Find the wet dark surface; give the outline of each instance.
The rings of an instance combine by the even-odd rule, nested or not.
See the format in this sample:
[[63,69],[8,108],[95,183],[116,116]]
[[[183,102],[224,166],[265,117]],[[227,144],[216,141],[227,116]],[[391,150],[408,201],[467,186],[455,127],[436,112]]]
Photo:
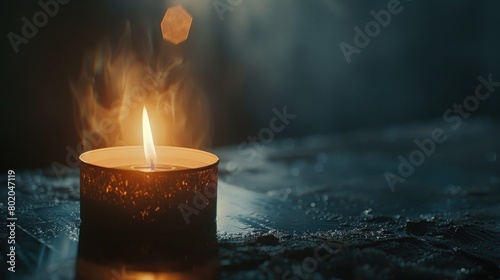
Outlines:
[[[217,226],[206,231],[152,239],[144,235],[128,236],[122,232],[98,233],[80,230],[78,170],[71,176],[61,180],[52,175],[51,170],[16,170],[16,273],[7,273],[10,279],[110,279],[260,279],[500,279],[500,126],[491,120],[466,121],[456,130],[447,130],[442,122],[374,130],[365,130],[338,135],[279,140],[260,146],[255,155],[230,147],[214,150],[221,160],[220,166]],[[404,182],[389,186],[383,174],[388,171],[397,174],[400,154],[407,159],[411,151],[417,148],[413,140],[431,137],[431,130],[442,126],[449,139],[437,146]],[[6,220],[2,218],[2,266],[6,261]],[[2,217],[6,217],[6,192],[1,192]],[[6,174],[2,179],[6,186]]]

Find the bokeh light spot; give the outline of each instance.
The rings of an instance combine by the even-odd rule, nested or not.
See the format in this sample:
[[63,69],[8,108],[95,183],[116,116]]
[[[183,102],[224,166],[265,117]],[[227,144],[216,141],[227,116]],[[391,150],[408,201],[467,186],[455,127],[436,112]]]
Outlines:
[[174,44],[178,44],[184,42],[188,37],[192,21],[192,16],[180,5],[168,8],[163,19],[161,23],[161,27],[163,38],[168,41]]

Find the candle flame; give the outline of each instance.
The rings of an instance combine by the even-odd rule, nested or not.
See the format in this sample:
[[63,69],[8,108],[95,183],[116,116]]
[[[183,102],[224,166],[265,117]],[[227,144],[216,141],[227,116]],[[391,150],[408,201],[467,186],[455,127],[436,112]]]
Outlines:
[[155,163],[157,160],[156,152],[153,139],[151,128],[146,108],[144,105],[143,110],[143,116],[142,120],[143,126],[143,139],[144,151],[146,159],[149,165],[150,163],[151,170],[155,170]]

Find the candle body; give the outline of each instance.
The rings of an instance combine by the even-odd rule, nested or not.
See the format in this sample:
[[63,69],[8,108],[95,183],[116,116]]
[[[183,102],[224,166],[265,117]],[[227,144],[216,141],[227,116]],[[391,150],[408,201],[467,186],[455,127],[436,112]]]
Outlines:
[[[155,172],[147,172],[119,167],[113,168],[93,164],[83,160],[80,169],[81,218],[86,227],[102,229],[118,229],[128,231],[168,232],[209,226],[215,222],[217,193],[218,163],[218,159],[214,162],[204,163],[171,170]],[[176,166],[171,161],[168,165]],[[187,153],[188,158],[191,153]]]

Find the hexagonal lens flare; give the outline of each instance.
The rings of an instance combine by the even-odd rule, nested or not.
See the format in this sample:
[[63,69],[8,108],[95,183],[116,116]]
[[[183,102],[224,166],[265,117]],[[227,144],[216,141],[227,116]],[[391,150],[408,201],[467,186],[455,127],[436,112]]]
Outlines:
[[163,38],[168,41],[174,44],[178,44],[184,42],[188,37],[192,21],[192,16],[180,5],[168,8],[163,19],[161,23],[161,27]]

